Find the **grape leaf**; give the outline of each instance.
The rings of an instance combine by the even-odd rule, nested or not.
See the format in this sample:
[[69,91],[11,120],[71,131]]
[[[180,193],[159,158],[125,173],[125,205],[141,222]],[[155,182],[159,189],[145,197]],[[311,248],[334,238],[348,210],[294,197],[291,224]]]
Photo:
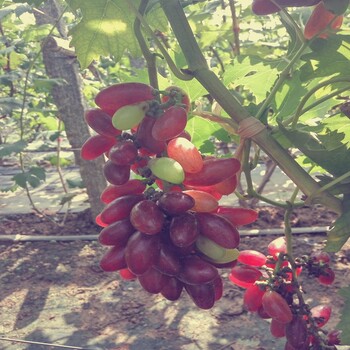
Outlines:
[[[323,135],[321,135],[314,133],[302,131],[300,126],[298,129],[287,129],[281,124],[279,124],[281,132],[288,138],[290,142],[312,160],[332,174],[336,176],[340,176],[350,170],[350,153],[347,145],[335,138],[336,131]],[[327,142],[331,143],[333,147],[327,147]],[[334,142],[338,141],[337,147],[334,146]],[[341,139],[339,140],[343,141],[344,136],[340,135]]]
[[315,78],[316,77],[328,77],[335,75],[345,77],[349,77],[349,70],[350,50],[349,46],[350,36],[338,34],[336,35],[332,35],[327,39],[316,39],[312,45],[313,51],[302,56],[302,60],[306,62],[300,69],[302,80],[307,81]]
[[236,86],[242,85],[254,95],[256,99],[256,103],[259,103],[266,98],[267,93],[270,91],[276,80],[280,71],[282,71],[286,64],[287,63],[280,60],[272,61],[262,61],[260,57],[250,56],[246,57],[240,57],[236,59],[231,67],[228,67],[223,76],[224,82],[227,86],[232,83]]
[[[141,0],[66,0],[74,11],[80,10],[82,17],[81,21],[69,31],[72,36],[71,46],[75,47],[77,56],[82,68],[88,67],[91,62],[101,56],[106,56],[113,55],[114,61],[118,62],[126,50],[133,56],[137,57],[141,56],[138,42],[133,29],[136,17],[133,8],[138,8]],[[158,31],[165,31],[169,23],[157,2],[153,2],[147,9],[147,18],[150,23],[155,24]]]
[[339,290],[339,294],[345,299],[345,301],[341,314],[341,319],[337,326],[337,329],[342,330],[341,339],[341,344],[346,345],[350,345],[350,286],[349,286]]
[[200,117],[194,116],[188,120],[187,124],[186,129],[190,134],[192,139],[192,143],[203,153],[214,153],[214,144],[210,140],[213,136],[214,133],[221,129],[221,126],[217,123],[211,121]]
[[336,220],[334,224],[329,231],[327,237],[327,241],[326,245],[325,250],[329,252],[338,252],[342,247],[346,243],[350,236],[350,210],[344,211],[342,215]]
[[[80,10],[82,14],[82,18],[80,22],[69,31],[72,36],[72,46],[74,46],[80,63],[83,69],[88,67],[91,62],[101,56],[106,56],[113,55],[117,62],[127,49],[133,55],[137,55],[139,51],[137,40],[133,32],[133,26],[135,18],[134,13],[130,7],[131,0],[69,0],[68,2],[74,11]],[[132,0],[133,4],[137,7],[140,0]]]

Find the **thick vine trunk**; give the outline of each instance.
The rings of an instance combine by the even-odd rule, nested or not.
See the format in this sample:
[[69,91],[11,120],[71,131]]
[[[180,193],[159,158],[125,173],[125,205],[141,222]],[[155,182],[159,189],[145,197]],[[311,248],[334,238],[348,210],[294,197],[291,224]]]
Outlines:
[[99,197],[106,184],[102,171],[104,160],[100,159],[93,161],[86,161],[80,158],[80,148],[90,135],[89,129],[84,120],[85,101],[81,89],[81,78],[78,63],[74,53],[65,49],[58,44],[66,38],[65,29],[65,25],[62,20],[58,20],[60,11],[60,7],[56,0],[47,0],[41,9],[42,13],[36,12],[36,18],[37,24],[57,23],[57,28],[60,32],[61,38],[57,38],[50,36],[45,39],[42,45],[43,60],[48,77],[55,79],[62,79],[65,83],[59,85],[55,85],[52,90],[52,95],[58,110],[58,117],[64,122],[66,134],[74,154],[76,164],[79,166],[82,179],[86,187],[93,218],[101,211],[102,207]]

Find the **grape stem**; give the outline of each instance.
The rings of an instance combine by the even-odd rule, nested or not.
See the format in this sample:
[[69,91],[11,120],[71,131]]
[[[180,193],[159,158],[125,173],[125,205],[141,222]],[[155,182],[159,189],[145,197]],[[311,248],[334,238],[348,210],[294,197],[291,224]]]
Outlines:
[[[175,35],[186,59],[188,64],[188,72],[196,78],[207,90],[211,95],[222,107],[228,114],[238,124],[250,116],[250,114],[230,92],[221,81],[214,72],[210,70],[195,38],[179,0],[161,0],[160,2]],[[316,181],[303,169],[279,143],[272,138],[267,129],[266,129],[252,137],[252,140],[258,144],[280,167],[288,176],[301,190],[307,197],[316,191],[320,188]],[[314,198],[314,203],[320,203],[325,205],[340,214],[342,211],[342,202],[337,198],[327,192],[323,192]]]
[[[144,58],[145,58],[147,67],[150,85],[154,88],[158,90],[159,88],[157,73],[156,59],[156,55],[150,51],[150,50],[142,33],[141,28],[141,22],[139,17],[136,17],[134,24],[134,32],[139,44]],[[149,0],[142,0],[138,9],[139,15],[143,16],[146,10]]]

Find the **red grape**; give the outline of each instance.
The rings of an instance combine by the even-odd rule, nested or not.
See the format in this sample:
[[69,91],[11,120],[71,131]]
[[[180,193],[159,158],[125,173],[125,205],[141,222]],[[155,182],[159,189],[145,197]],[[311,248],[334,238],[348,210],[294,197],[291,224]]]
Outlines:
[[108,224],[104,223],[101,218],[101,213],[97,215],[95,219],[96,224],[101,227],[105,227],[109,225]]
[[178,276],[181,281],[187,284],[196,284],[196,285],[209,283],[214,281],[219,275],[217,270],[214,266],[195,255],[189,255],[184,257],[182,261],[182,267]]
[[292,321],[286,324],[285,333],[288,343],[297,349],[302,348],[302,346],[306,343],[307,343],[308,334],[307,325],[306,321],[300,316],[296,315],[294,315]]
[[112,85],[102,90],[97,94],[95,98],[95,102],[103,111],[112,116],[118,109],[124,106],[141,102],[154,99],[154,89],[150,86],[145,84],[134,82],[127,82],[129,83],[124,83]]
[[128,268],[123,268],[125,269],[120,269],[118,272],[122,279],[127,280],[134,280],[138,277],[132,273]]
[[332,285],[335,279],[335,274],[332,268],[329,267],[325,267],[322,271],[320,276],[318,278],[319,283],[326,285]]
[[246,265],[261,267],[261,266],[265,265],[267,257],[264,254],[254,250],[242,250],[240,252],[237,260],[241,263],[245,264]]
[[104,165],[103,169],[106,180],[110,183],[114,185],[122,185],[129,181],[130,175],[130,166],[128,165],[118,165],[110,161],[107,161]]
[[111,117],[100,109],[96,108],[97,109],[91,109],[86,111],[84,117],[85,115],[85,120],[90,127],[99,134],[106,137],[111,137],[113,138],[121,134],[121,130],[115,129],[113,126],[112,122]]
[[221,277],[220,276],[216,278],[212,283],[214,287],[215,295],[215,301],[217,301],[221,299],[223,295],[223,290],[224,286],[223,285],[223,281]]
[[183,283],[176,278],[174,277],[170,277],[167,282],[163,287],[161,291],[161,294],[167,299],[171,301],[174,301],[179,299],[181,295],[183,288]]
[[281,338],[285,336],[286,330],[286,325],[285,323],[281,323],[274,319],[272,319],[270,325],[270,331],[273,337],[274,336],[276,338]]
[[237,226],[246,225],[256,221],[258,214],[255,210],[247,208],[243,208],[226,206],[219,206],[217,210],[217,214],[221,216],[226,218],[228,220],[235,226]]
[[134,163],[138,155],[138,151],[135,145],[132,141],[130,141],[124,140],[126,141],[121,141],[117,143],[111,148],[109,152],[108,157],[112,162],[118,165],[130,165]]
[[200,233],[213,241],[222,247],[230,249],[235,248],[238,246],[240,238],[239,234],[237,230],[230,222],[223,218],[215,214],[207,213],[196,213],[196,217],[199,225],[199,229]]
[[317,306],[316,306],[311,309],[311,317],[313,317],[317,326],[321,328],[322,327],[327,323],[331,316],[332,309],[331,306],[322,304]]
[[185,109],[179,106],[172,106],[163,113],[156,121],[153,126],[152,131],[152,137],[160,141],[165,141],[173,138],[179,135],[184,129],[186,125],[187,121],[187,113]]
[[125,246],[114,246],[107,251],[100,261],[100,266],[104,271],[108,272],[117,271],[121,269],[123,269],[127,267],[125,259]]
[[266,291],[262,298],[262,305],[267,314],[274,319],[275,319],[281,323],[288,323],[292,321],[293,315],[289,306],[285,299],[281,295],[274,291],[270,290],[271,291]]
[[136,231],[130,222],[129,218],[127,218],[113,223],[101,230],[99,237],[99,242],[103,245],[125,246],[130,236]]
[[132,179],[122,185],[108,185],[102,193],[100,197],[100,198],[102,202],[107,204],[114,200],[115,199],[124,195],[131,194],[139,194],[143,193],[146,188],[146,187],[145,183],[138,179]]
[[135,204],[136,204],[145,198],[142,194],[133,194],[131,195],[126,195],[118,198],[109,203],[103,210],[101,213],[101,221],[106,224],[110,224],[119,220],[125,219],[129,217],[131,210]]
[[193,285],[185,284],[185,288],[187,292],[193,301],[199,308],[207,310],[213,307],[215,302],[216,295],[215,293],[215,289],[213,284],[201,284]]
[[164,288],[168,281],[170,277],[163,274],[156,269],[152,268],[148,270],[143,274],[137,277],[141,285],[146,291],[150,293],[155,294],[159,293]]
[[190,186],[186,185],[185,188],[189,190],[193,190],[202,191],[211,194],[216,200],[220,200],[222,198],[222,194],[221,194],[214,189],[215,185],[211,186]]
[[196,218],[193,214],[189,213],[185,213],[178,216],[173,217],[170,226],[169,234],[171,242],[176,246],[181,247],[190,247],[194,243],[198,236],[198,226]]
[[172,276],[177,276],[180,271],[181,267],[180,260],[178,256],[174,250],[168,245],[164,244],[161,244],[159,255],[159,257],[157,261],[154,265],[154,267],[164,274]]
[[147,235],[140,232],[137,232],[131,236],[126,246],[125,253],[125,258],[127,265],[131,272],[137,275],[142,275],[150,268],[155,264],[159,257],[160,247],[159,235]]
[[240,168],[240,163],[237,159],[233,158],[214,158],[212,159],[204,160],[203,167],[199,172],[195,173],[186,173],[184,184],[192,186],[209,186],[217,184],[223,181],[232,176],[238,172]]
[[159,233],[162,230],[164,221],[164,216],[157,204],[150,200],[143,200],[136,204],[132,209],[130,215],[130,220],[132,224],[138,231],[151,235]]
[[217,184],[213,185],[214,190],[215,190],[221,194],[224,195],[228,195],[234,192],[237,186],[237,177],[238,176],[234,175],[230,177]]
[[243,297],[243,302],[245,309],[246,309],[251,312],[255,312],[259,310],[259,309],[262,305],[262,298],[265,292],[265,289],[256,284],[252,284],[254,285],[249,286],[246,290]]
[[193,190],[186,190],[182,192],[190,196],[194,199],[195,203],[195,204],[191,209],[192,211],[201,212],[214,212],[217,210],[218,206],[218,201],[212,195],[208,193],[203,191]]
[[269,255],[271,255],[276,259],[277,259],[279,254],[282,253],[286,253],[287,251],[285,237],[280,237],[278,238],[277,238],[268,244],[268,251]]
[[178,215],[184,213],[189,210],[194,206],[195,202],[193,198],[187,194],[180,192],[176,192],[167,192],[162,195],[158,201],[159,207],[166,213],[172,215]]
[[87,139],[87,141],[82,145],[81,150],[81,157],[86,160],[93,160],[104,154],[106,152],[117,142],[114,138],[102,136],[103,135],[94,135]]
[[233,267],[230,273],[229,277],[230,281],[234,283],[234,284],[243,288],[248,288],[254,284],[254,283],[262,277],[262,273],[256,268],[251,266],[242,265],[238,265]]
[[166,142],[157,140],[152,136],[152,130],[156,120],[155,118],[149,116],[145,116],[141,123],[140,123],[136,133],[136,142],[140,146],[153,153],[158,154],[162,153],[166,147]]
[[198,173],[203,167],[203,161],[202,156],[198,150],[188,139],[181,137],[177,137],[168,142],[167,149],[167,153],[170,158],[174,159],[180,163],[186,173]]

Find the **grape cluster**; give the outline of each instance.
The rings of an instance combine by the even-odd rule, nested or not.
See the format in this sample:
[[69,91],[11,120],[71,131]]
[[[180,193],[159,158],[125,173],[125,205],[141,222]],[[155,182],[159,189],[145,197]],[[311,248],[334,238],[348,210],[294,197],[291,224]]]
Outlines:
[[290,261],[287,253],[285,237],[281,237],[270,242],[267,248],[268,252],[267,256],[260,252],[253,250],[241,250],[237,259],[238,264],[232,268],[229,278],[234,284],[245,289],[243,303],[246,310],[250,312],[256,312],[259,317],[266,319],[271,319],[270,326],[270,333],[277,338],[286,337],[287,341],[284,350],[290,350],[311,349],[315,350],[328,349],[335,349],[334,345],[340,344],[340,332],[335,330],[327,333],[322,327],[328,322],[332,310],[329,305],[321,304],[311,308],[303,301],[302,290],[297,278],[301,272],[306,270],[310,276],[316,277],[321,284],[328,285],[334,282],[334,273],[330,265],[330,256],[325,252],[318,252]]
[[[89,160],[104,155],[107,159],[104,168],[104,174],[109,184],[100,197],[106,205],[95,221],[103,227],[99,237],[100,243],[110,247],[99,263],[104,271],[118,271],[123,279],[137,279],[143,288],[150,293],[160,293],[169,300],[177,300],[184,289],[199,308],[210,309],[222,295],[223,284],[217,268],[234,266],[239,253],[237,249],[240,239],[237,227],[255,221],[258,214],[253,210],[219,205],[218,201],[222,196],[234,192],[237,183],[236,174],[240,168],[240,162],[234,158],[205,158],[193,144],[189,135],[185,130],[190,103],[188,96],[180,88],[170,87],[161,93],[147,85],[139,83],[124,83],[108,87],[97,94],[95,101],[99,108],[88,110],[85,117],[88,124],[97,133],[86,141],[81,150],[82,157]],[[136,174],[131,178],[130,172]]]

